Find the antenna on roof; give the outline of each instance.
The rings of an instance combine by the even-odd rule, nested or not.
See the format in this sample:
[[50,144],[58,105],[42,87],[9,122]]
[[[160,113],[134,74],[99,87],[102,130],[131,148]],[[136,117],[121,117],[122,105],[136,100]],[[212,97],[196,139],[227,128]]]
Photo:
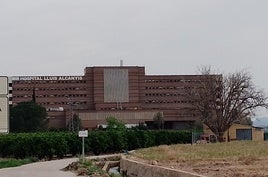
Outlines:
[[123,65],[123,60],[120,60],[120,67],[124,66]]

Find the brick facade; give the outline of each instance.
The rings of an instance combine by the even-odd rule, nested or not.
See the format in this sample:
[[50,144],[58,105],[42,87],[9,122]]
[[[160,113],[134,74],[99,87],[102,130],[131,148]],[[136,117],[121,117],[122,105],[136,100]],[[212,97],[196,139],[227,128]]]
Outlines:
[[[70,118],[74,113],[80,115],[83,125],[87,129],[92,129],[96,128],[98,124],[103,124],[105,119],[108,114],[112,116],[117,115],[119,119],[123,120],[127,123],[138,123],[140,122],[149,123],[153,121],[153,115],[158,112],[163,112],[165,123],[166,128],[182,129],[193,123],[198,118],[198,114],[194,111],[188,101],[183,96],[184,90],[193,87],[203,78],[199,75],[145,75],[145,67],[131,66],[108,66],[104,67],[86,67],[83,76],[21,76],[11,77],[10,94],[10,102],[13,106],[20,102],[32,100],[34,95],[37,103],[47,108],[51,127],[65,127]],[[130,120],[130,114],[135,114],[136,119]],[[101,120],[96,118],[103,115]],[[113,76],[109,76],[112,72]]]

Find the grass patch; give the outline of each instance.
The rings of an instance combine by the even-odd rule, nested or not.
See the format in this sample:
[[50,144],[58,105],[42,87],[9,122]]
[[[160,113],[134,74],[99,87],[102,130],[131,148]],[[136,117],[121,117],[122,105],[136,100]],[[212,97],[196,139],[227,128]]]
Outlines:
[[36,162],[36,159],[32,158],[28,158],[24,159],[1,159],[0,162],[0,169],[4,168],[15,167],[31,163]]
[[268,158],[268,142],[239,141],[234,141],[226,143],[202,144],[192,145],[182,144],[174,145],[166,146],[168,145],[163,145],[156,147],[149,148],[137,150],[134,155],[139,158],[147,160],[156,160],[160,162],[173,161],[182,162],[187,161],[189,162],[199,160],[227,159],[251,159]]
[[96,165],[96,163],[89,159],[85,159],[84,163],[80,158],[79,161],[73,162],[63,169],[65,171],[71,171],[75,172],[78,176],[86,176],[96,174],[102,175],[106,172],[102,170],[100,166]]
[[63,169],[61,170],[68,171],[73,171],[78,176],[90,176],[97,175],[106,177],[110,175],[112,177],[122,177],[122,175],[120,174],[107,174],[109,173],[103,170],[102,169],[103,165],[104,167],[105,161],[101,160],[95,160],[85,159],[84,163],[80,158],[79,161],[73,162]]
[[119,174],[110,174],[110,177],[123,177],[123,175]]
[[87,159],[86,158],[85,162],[81,162],[83,161],[80,159],[79,162],[81,165],[83,167],[87,169],[87,175],[97,174],[95,173],[103,175],[105,173],[101,168],[94,164],[91,160]]

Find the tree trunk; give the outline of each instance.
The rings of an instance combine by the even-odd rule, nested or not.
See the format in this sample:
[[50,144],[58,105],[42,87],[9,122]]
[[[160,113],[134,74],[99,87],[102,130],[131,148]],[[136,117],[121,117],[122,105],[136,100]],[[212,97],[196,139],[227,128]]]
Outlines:
[[224,132],[219,132],[218,135],[218,141],[221,142],[226,142],[226,140],[224,136]]

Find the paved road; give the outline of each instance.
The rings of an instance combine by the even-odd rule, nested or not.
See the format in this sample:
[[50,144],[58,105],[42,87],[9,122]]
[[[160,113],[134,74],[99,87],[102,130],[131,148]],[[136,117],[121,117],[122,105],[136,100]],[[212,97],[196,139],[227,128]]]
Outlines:
[[53,160],[54,161],[39,162],[25,165],[18,167],[10,168],[0,169],[0,177],[76,177],[75,173],[62,171],[60,170],[65,167],[72,162],[79,160],[76,158],[69,158],[71,159]]

